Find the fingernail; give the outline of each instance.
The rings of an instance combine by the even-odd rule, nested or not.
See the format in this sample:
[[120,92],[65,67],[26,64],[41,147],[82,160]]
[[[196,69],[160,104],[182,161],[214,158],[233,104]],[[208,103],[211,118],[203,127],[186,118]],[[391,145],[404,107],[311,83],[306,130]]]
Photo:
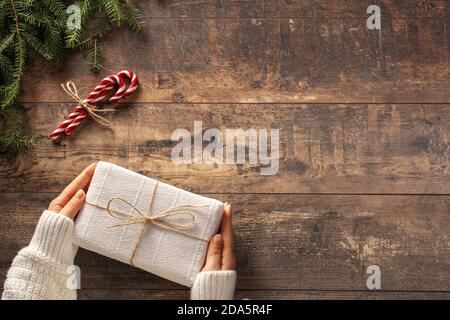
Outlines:
[[214,237],[214,242],[218,244],[220,244],[222,241],[222,235],[220,234],[216,234]]
[[79,200],[83,198],[84,194],[84,192],[81,188],[80,191],[79,189],[75,195],[75,198]]

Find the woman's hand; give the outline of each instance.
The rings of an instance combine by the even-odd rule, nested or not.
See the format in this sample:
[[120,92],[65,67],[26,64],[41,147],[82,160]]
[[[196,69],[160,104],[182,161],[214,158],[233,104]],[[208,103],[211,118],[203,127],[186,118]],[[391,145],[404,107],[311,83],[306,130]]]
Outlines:
[[76,216],[78,212],[81,208],[85,201],[86,195],[87,190],[91,181],[97,163],[94,163],[89,166],[66,187],[61,194],[57,196],[54,200],[52,200],[48,208],[48,210],[56,213],[60,213],[68,217],[73,220]]
[[[236,266],[235,257],[233,249],[232,213],[231,204],[225,203],[223,216],[221,224],[220,233],[214,236],[211,240],[209,244],[205,265],[201,271],[235,270]],[[89,166],[64,189],[62,193],[55,198],[50,204],[48,210],[56,213],[60,213],[68,217],[73,220],[81,208],[85,201],[87,191],[96,167],[96,162]]]
[[203,272],[208,271],[231,270],[236,270],[236,265],[233,247],[232,215],[232,209],[230,204],[225,203],[223,216],[221,224],[220,233],[214,236],[211,240],[209,244],[205,265],[201,271]]

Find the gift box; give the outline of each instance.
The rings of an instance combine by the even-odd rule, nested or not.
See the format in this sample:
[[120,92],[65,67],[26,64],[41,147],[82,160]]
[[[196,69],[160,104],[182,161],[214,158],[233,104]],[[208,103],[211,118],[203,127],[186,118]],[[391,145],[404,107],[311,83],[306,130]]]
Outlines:
[[209,240],[218,232],[223,212],[223,203],[217,200],[200,196],[106,162],[98,162],[86,198],[86,202],[75,220],[74,243],[83,248],[134,266],[180,284],[191,287],[204,262]]

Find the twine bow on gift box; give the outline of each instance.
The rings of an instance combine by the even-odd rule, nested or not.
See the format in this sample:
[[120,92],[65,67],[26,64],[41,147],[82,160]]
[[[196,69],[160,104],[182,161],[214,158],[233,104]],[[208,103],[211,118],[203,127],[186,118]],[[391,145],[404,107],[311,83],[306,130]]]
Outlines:
[[[209,239],[202,238],[183,230],[195,225],[196,218],[194,213],[197,208],[204,207],[208,207],[208,205],[180,205],[151,216],[143,213],[132,204],[123,198],[119,197],[113,197],[108,202],[107,206],[103,207],[97,204],[87,203],[106,210],[110,216],[116,219],[124,221],[125,222],[108,226],[109,228],[120,227],[136,224],[143,224],[139,237],[134,247],[130,257],[130,264],[134,266],[134,260],[137,250],[140,245],[144,234],[148,226],[152,224],[198,240],[209,242]],[[130,213],[126,213],[111,207],[115,201],[119,201],[127,205],[134,210]],[[183,216],[188,217],[190,221],[186,223],[178,223],[166,219],[167,217]]]

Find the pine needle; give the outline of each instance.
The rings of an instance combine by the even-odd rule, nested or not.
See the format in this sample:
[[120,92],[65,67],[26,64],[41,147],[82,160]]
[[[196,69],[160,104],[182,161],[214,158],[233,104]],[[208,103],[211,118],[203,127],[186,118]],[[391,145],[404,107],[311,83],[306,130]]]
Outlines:
[[112,22],[116,23],[120,26],[121,23],[124,18],[124,16],[121,8],[124,1],[120,0],[101,0],[101,3],[104,9],[106,14],[108,15]]
[[102,49],[100,43],[95,39],[94,39],[90,48],[89,47],[88,55],[88,59],[90,66],[91,71],[95,73],[97,73],[102,67],[102,62],[103,58],[102,53]]
[[28,135],[24,131],[24,122],[23,116],[24,110],[22,106],[18,106],[15,108],[10,108],[6,114],[3,123],[4,129],[0,136],[0,150],[5,151],[18,151],[28,149],[37,143],[37,139]]
[[134,4],[130,3],[129,3],[124,6],[125,16],[127,23],[131,29],[135,32],[141,31],[145,24],[145,21],[139,10]]

